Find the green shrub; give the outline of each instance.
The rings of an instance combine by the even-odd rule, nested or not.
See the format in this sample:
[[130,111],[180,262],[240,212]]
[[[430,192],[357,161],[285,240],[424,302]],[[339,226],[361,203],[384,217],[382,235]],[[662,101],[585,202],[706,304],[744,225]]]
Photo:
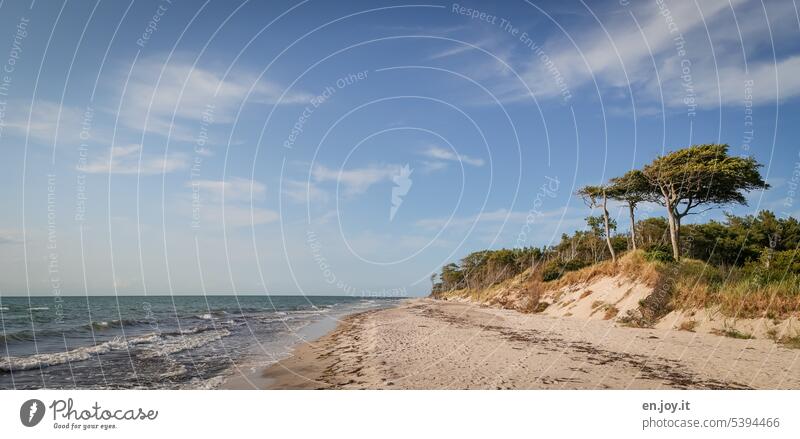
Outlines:
[[765,249],[761,251],[760,260],[762,266],[769,266],[769,270],[778,272],[782,274],[791,274],[800,273],[800,251],[794,249],[782,251],[772,251],[769,249]]
[[662,244],[658,244],[652,246],[645,251],[645,256],[646,260],[651,261],[666,263],[670,263],[674,261],[671,248]]
[[579,260],[574,259],[565,261],[559,260],[552,260],[546,263],[542,271],[542,279],[544,282],[555,280],[561,277],[563,273],[578,270],[588,265],[587,263]]

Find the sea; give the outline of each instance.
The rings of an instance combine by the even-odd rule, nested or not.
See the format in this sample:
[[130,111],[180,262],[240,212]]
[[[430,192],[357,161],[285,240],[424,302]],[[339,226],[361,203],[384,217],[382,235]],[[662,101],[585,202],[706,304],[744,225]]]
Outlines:
[[202,389],[218,387],[232,374],[265,367],[286,357],[297,344],[318,337],[335,326],[339,319],[356,312],[392,306],[399,299],[332,296],[175,296],[0,297],[0,389]]

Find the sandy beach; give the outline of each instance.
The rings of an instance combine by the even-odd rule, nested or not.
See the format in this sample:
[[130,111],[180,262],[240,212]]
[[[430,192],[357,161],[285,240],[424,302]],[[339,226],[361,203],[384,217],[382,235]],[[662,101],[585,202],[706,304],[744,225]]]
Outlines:
[[800,350],[784,348],[768,340],[744,340],[687,331],[619,327],[608,321],[561,318],[478,306],[473,304],[414,298],[393,308],[356,314],[346,318],[331,332],[315,341],[299,346],[290,357],[265,369],[255,380],[232,380],[225,388],[312,389],[795,389],[800,388]]

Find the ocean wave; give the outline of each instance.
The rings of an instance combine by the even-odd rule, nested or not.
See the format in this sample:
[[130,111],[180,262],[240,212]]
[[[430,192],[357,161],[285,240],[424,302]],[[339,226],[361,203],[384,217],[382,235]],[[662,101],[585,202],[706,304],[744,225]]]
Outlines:
[[19,331],[15,332],[0,334],[0,342],[17,341],[30,341],[34,340],[34,336],[32,331]]
[[207,313],[200,314],[198,315],[194,315],[193,317],[205,320],[210,320],[226,316],[229,314],[227,311],[221,310],[214,310]]
[[172,336],[189,335],[196,334],[204,332],[222,329],[222,327],[233,326],[233,320],[229,320],[225,322],[216,322],[216,325],[199,326],[181,329],[177,331],[171,332],[162,332],[161,335],[166,336]]
[[316,308],[316,307],[312,309],[307,309],[297,310],[291,311],[290,314],[295,315],[312,315],[323,314],[327,313],[331,311],[331,308]]
[[15,332],[8,332],[0,335],[0,342],[9,341],[20,341],[29,342],[38,339],[45,339],[49,337],[56,337],[76,335],[87,334],[89,330],[99,331],[116,328],[123,326],[132,326],[141,322],[136,320],[121,319],[123,320],[100,321],[96,321],[89,324],[58,329],[40,329],[35,331],[27,330],[23,330]]
[[117,319],[109,321],[95,321],[89,324],[81,326],[82,329],[87,329],[102,330],[112,328],[117,328],[125,326],[133,326],[142,323],[141,321],[134,319]]
[[77,348],[63,352],[36,354],[23,357],[13,357],[0,358],[0,371],[9,372],[9,371],[26,370],[71,362],[87,360],[93,356],[108,352],[128,348],[131,344],[143,343],[147,343],[147,338],[156,335],[148,335],[132,339],[128,339],[127,342],[120,337],[96,345]]
[[212,390],[217,388],[223,384],[227,380],[227,376],[219,375],[217,376],[206,379],[193,378],[189,383],[185,384],[182,388],[186,389],[201,390]]
[[226,329],[212,330],[195,334],[188,336],[177,336],[164,338],[155,344],[153,348],[142,353],[141,358],[152,358],[160,356],[165,356],[196,348],[228,336],[232,333]]
[[37,354],[21,357],[0,357],[0,372],[6,372],[31,369],[87,360],[92,357],[114,351],[134,348],[132,355],[143,358],[151,358],[168,355],[196,348],[230,335],[229,331],[223,329],[205,331],[194,334],[165,336],[153,333],[126,339],[118,336],[111,340],[91,346],[85,346],[62,352]]
[[2,306],[1,308],[0,306],[0,311],[9,311],[9,308],[4,306]]
[[27,310],[30,311],[46,311],[50,309],[49,307],[45,306],[42,306],[38,307],[31,307]]

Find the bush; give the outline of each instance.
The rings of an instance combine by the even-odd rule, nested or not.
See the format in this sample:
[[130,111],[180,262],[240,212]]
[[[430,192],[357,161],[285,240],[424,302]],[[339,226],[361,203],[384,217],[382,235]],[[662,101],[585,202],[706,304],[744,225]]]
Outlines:
[[770,270],[779,272],[781,274],[791,274],[800,273],[800,251],[796,250],[772,251],[768,249],[764,249],[761,253],[760,261],[764,266],[769,265]]
[[587,263],[582,261],[573,259],[565,261],[557,260],[553,260],[546,263],[542,271],[542,279],[544,282],[555,280],[561,277],[563,273],[578,270],[588,265]]
[[666,263],[670,263],[674,261],[671,248],[663,245],[655,245],[646,250],[645,255],[646,260],[651,261]]

